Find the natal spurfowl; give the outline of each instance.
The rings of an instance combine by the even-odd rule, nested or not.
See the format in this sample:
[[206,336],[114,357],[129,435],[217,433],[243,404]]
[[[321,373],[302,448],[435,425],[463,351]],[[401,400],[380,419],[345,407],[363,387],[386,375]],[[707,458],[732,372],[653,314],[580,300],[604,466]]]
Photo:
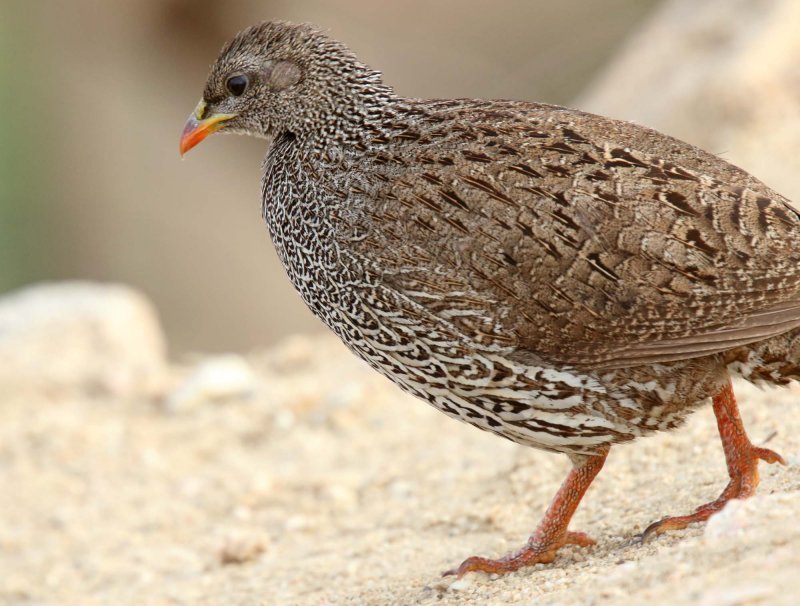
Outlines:
[[223,48],[181,138],[182,154],[216,130],[270,139],[262,172],[263,214],[281,262],[305,302],[351,350],[405,390],[425,400],[448,415],[521,444],[567,454],[575,465],[525,548],[499,560],[468,558],[453,574],[477,570],[501,573],[552,559],[564,543],[591,544],[589,536],[566,529],[585,490],[602,467],[611,445],[675,427],[712,397],[731,479],[720,498],[689,515],[653,523],[646,535],[707,519],[730,499],[751,496],[758,482],[757,461],[784,462],[775,452],[753,446],[744,431],[731,388],[731,376],[780,385],[800,377],[800,217],[789,201],[744,171],[696,147],[638,125],[542,103],[461,99],[429,100],[400,97],[344,46],[311,26],[272,21],[244,30]]

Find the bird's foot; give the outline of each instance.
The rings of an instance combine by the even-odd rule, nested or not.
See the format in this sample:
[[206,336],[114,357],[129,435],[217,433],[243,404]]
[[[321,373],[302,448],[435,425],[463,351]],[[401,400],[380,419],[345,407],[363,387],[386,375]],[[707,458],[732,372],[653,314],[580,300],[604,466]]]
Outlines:
[[600,472],[608,453],[607,448],[594,455],[573,458],[573,467],[554,498],[539,525],[529,539],[527,544],[523,549],[496,560],[473,556],[464,561],[458,568],[447,571],[442,576],[455,575],[460,578],[467,573],[479,571],[488,573],[503,574],[518,570],[523,567],[553,561],[559,548],[567,544],[586,546],[594,544],[594,540],[584,533],[567,531],[570,520],[583,496],[594,478]]
[[524,548],[499,559],[491,559],[475,556],[468,558],[457,568],[449,570],[442,576],[456,575],[459,579],[465,574],[471,572],[483,572],[500,575],[515,571],[523,567],[552,562],[555,558],[557,550],[568,544],[573,544],[585,547],[592,545],[596,542],[585,533],[569,531],[561,539],[551,540],[539,540],[534,536]]
[[695,522],[703,522],[722,509],[731,499],[745,499],[754,495],[759,482],[758,461],[762,460],[770,464],[774,463],[787,464],[783,457],[770,449],[754,446],[748,440],[746,445],[738,447],[733,460],[729,459],[730,481],[720,496],[715,500],[700,506],[692,514],[681,516],[667,517],[648,526],[639,537],[642,543],[652,536],[661,534],[668,531],[682,529]]

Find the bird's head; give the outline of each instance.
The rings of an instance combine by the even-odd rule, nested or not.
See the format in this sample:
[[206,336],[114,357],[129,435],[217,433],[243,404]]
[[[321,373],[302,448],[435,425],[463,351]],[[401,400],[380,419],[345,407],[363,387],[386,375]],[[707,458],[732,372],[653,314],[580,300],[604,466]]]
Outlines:
[[180,150],[182,155],[213,133],[219,131],[269,138],[289,132],[296,135],[311,132],[335,131],[344,122],[357,119],[370,111],[364,107],[364,92],[376,98],[385,97],[389,90],[381,84],[380,75],[359,62],[348,49],[310,25],[281,22],[266,22],[243,30],[224,46],[212,68],[206,83],[202,98],[186,123],[180,142]]

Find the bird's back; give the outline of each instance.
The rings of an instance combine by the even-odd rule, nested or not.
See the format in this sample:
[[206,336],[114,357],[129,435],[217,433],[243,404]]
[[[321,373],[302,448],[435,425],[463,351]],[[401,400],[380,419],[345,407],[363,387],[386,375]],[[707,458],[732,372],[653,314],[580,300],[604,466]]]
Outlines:
[[336,156],[335,166],[321,169],[334,210],[336,246],[421,314],[475,343],[513,349],[520,360],[530,357],[587,367],[617,367],[702,356],[773,336],[800,325],[800,218],[788,201],[742,170],[695,147],[641,126],[553,106],[521,102],[457,100],[435,101],[400,101],[386,115],[382,127],[370,133],[363,148]]

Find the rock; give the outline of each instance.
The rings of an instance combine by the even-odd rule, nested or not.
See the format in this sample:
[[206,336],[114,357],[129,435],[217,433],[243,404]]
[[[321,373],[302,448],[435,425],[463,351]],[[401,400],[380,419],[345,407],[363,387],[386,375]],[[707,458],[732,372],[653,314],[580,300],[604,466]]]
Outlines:
[[800,531],[789,522],[794,519],[800,506],[800,492],[768,494],[758,494],[746,500],[732,500],[719,512],[709,519],[704,529],[704,537],[706,541],[713,541],[725,538],[733,538],[739,541],[744,534],[753,534],[764,540],[777,540],[778,542],[800,538]]
[[225,565],[238,565],[257,560],[265,551],[269,542],[265,534],[261,533],[253,534],[240,531],[238,532],[229,532],[225,538],[222,547],[218,550],[217,557],[220,564]]
[[143,295],[126,286],[85,282],[40,283],[0,297],[0,388],[7,389],[24,385],[49,389],[75,389],[105,393],[120,397],[154,393],[162,388],[166,379],[165,342],[155,310]]
[[228,354],[207,359],[197,366],[190,374],[168,397],[166,401],[166,407],[173,412],[189,408],[205,402],[250,397],[257,391],[258,383],[253,370],[246,360],[238,355]]
[[472,577],[463,577],[465,578],[458,579],[449,584],[447,588],[449,592],[450,591],[457,592],[463,591],[471,586],[473,581]]
[[760,603],[765,604],[770,602],[775,596],[775,589],[765,584],[749,583],[751,584],[734,584],[734,586],[722,588],[716,588],[706,593],[700,602],[700,606],[743,606]]

